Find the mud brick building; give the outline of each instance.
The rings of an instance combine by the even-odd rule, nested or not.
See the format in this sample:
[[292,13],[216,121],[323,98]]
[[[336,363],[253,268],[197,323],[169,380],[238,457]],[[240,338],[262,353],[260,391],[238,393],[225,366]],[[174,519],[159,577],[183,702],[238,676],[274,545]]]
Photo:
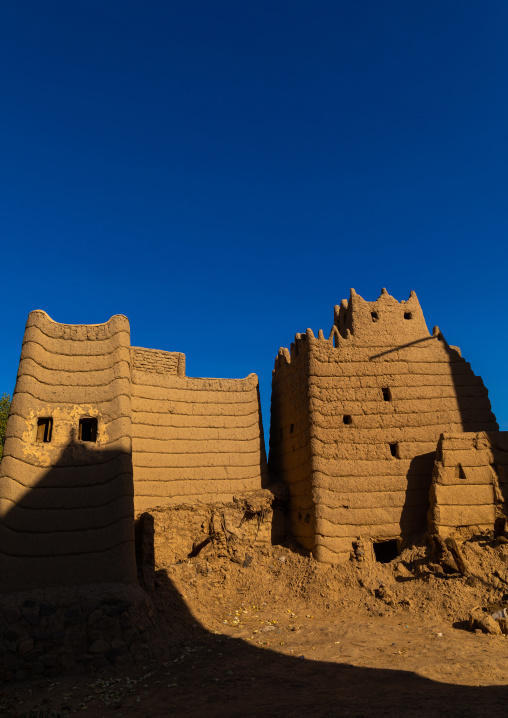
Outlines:
[[136,582],[134,518],[145,511],[218,504],[282,480],[289,486],[289,516],[292,535],[321,562],[348,561],[355,539],[373,540],[375,549],[405,543],[428,529],[446,536],[467,529],[492,529],[506,518],[505,486],[508,440],[498,429],[485,387],[455,346],[449,346],[437,326],[430,335],[415,293],[400,303],[384,290],[376,302],[366,302],[352,290],[350,300],[336,307],[331,335],[297,334],[290,350],[280,349],[275,363],[272,388],[269,477],[265,453],[257,377],[252,373],[244,379],[187,378],[184,354],[130,346],[129,320],[120,314],[100,325],[69,325],[56,323],[40,309],[28,316],[0,471],[0,594],[54,586]]
[[290,350],[280,348],[273,373],[270,442],[270,470],[289,484],[291,527],[294,537],[320,561],[341,562],[349,558],[354,538],[367,537],[377,543],[406,540],[426,530],[430,490],[438,440],[443,432],[497,431],[498,427],[483,383],[460,354],[460,349],[448,345],[437,326],[430,335],[415,292],[406,301],[398,302],[383,289],[378,301],[366,302],[352,289],[350,299],[335,307],[334,325],[328,339],[321,332],[297,334]]
[[134,549],[134,515],[146,509],[184,502],[230,501],[234,494],[266,485],[267,472],[259,402],[258,382],[255,374],[239,380],[186,378],[184,354],[131,347],[129,321],[121,314],[100,325],[67,325],[54,322],[44,311],[36,310],[28,316],[0,471],[0,593],[49,586],[61,586],[109,582],[136,583]]

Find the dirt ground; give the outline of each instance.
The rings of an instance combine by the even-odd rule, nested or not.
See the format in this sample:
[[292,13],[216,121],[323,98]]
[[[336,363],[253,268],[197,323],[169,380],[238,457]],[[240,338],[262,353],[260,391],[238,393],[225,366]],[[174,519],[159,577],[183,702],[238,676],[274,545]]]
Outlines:
[[241,559],[213,549],[175,565],[158,558],[156,587],[151,596],[156,609],[157,627],[144,655],[136,666],[115,667],[99,676],[81,675],[4,686],[0,693],[0,716],[54,718],[84,712],[89,718],[138,716],[253,717],[279,715],[295,718],[349,716],[506,716],[508,712],[508,636],[485,634],[468,626],[469,612],[479,606],[490,612],[508,603],[508,541],[480,535],[463,545],[463,554],[469,565],[469,575],[444,571],[433,563],[426,545],[406,550],[390,563],[378,563],[369,558],[338,567],[319,564],[291,546],[250,547]]

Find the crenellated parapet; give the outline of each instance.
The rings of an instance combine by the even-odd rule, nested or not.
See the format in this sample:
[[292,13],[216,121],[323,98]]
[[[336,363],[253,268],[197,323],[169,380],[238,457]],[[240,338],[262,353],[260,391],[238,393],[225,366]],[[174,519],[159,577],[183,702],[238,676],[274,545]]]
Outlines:
[[328,337],[320,330],[316,336],[309,330],[296,337],[290,349],[279,349],[272,380],[272,411],[270,441],[270,466],[289,484],[291,496],[291,523],[294,536],[320,560],[335,562],[348,559],[354,539],[365,536],[375,541],[404,541],[425,530],[433,463],[438,439],[443,431],[495,431],[497,426],[484,385],[455,347],[450,347],[437,327],[430,334],[414,291],[406,302],[399,302],[383,290],[376,302],[368,302],[351,290],[350,299],[335,307],[334,324]]

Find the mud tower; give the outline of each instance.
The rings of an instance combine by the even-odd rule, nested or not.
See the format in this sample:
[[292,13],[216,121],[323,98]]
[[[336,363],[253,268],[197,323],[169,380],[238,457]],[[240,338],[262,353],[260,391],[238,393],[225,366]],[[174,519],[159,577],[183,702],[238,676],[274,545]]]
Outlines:
[[0,593],[50,586],[66,586],[106,582],[133,583],[137,582],[134,555],[133,510],[133,483],[131,449],[130,332],[127,318],[119,315],[100,325],[68,325],[55,323],[45,312],[36,310],[28,316],[0,471]]
[[327,339],[320,330],[316,338],[309,328],[306,333],[297,334],[290,350],[280,348],[273,372],[269,467],[289,485],[291,526],[295,538],[319,560],[339,563],[349,558],[354,539],[367,537],[377,544],[392,541],[404,542],[426,529],[432,473],[438,440],[442,433],[494,431],[498,429],[483,382],[475,375],[456,347],[449,346],[437,326],[430,335],[415,292],[406,301],[398,302],[384,289],[376,302],[366,302],[352,288],[349,302],[345,300],[335,307],[333,328]]

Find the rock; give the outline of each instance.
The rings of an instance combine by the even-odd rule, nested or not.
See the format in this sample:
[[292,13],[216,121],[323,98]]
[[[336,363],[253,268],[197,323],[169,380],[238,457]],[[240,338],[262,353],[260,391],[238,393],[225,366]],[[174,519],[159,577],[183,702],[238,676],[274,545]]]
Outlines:
[[88,624],[90,625],[94,624],[97,620],[99,620],[103,617],[103,613],[100,609],[96,609],[89,615],[88,620]]
[[89,648],[89,653],[96,654],[104,653],[110,650],[110,644],[106,641],[102,639],[98,639],[93,642]]
[[25,613],[24,612],[23,617],[30,625],[35,627],[39,626],[40,622],[40,618],[37,614],[33,613]]
[[2,662],[3,668],[8,670],[14,672],[19,669],[21,664],[18,658],[11,654],[7,654],[4,658]]
[[476,623],[477,627],[481,629],[485,633],[496,635],[501,635],[501,628],[498,622],[489,615],[485,615],[482,617],[476,619]]
[[42,674],[44,670],[44,666],[43,665],[40,661],[37,661],[33,663],[32,670],[32,675],[38,675]]
[[18,610],[13,608],[14,609],[5,609],[3,612],[4,617],[8,624],[9,623],[14,623],[20,620],[21,616],[21,614]]
[[100,606],[100,602],[96,600],[92,599],[84,601],[84,602],[82,606],[83,610],[86,614],[90,614],[94,611]]
[[5,631],[2,636],[4,640],[10,643],[15,641],[18,639],[18,635],[19,634],[14,631]]
[[412,577],[412,574],[404,564],[400,562],[401,563],[397,563],[396,570],[400,576],[408,578]]
[[39,660],[45,668],[53,667],[57,664],[58,660],[58,657],[54,654],[44,654],[42,655],[41,655]]
[[112,629],[115,623],[115,622],[112,618],[108,617],[104,617],[102,618],[96,622],[94,628],[102,631]]
[[502,618],[498,620],[498,623],[500,627],[503,634],[508,634],[508,619],[506,618]]
[[375,596],[386,604],[390,606],[394,606],[394,596],[385,585],[380,585],[379,588],[374,591]]
[[18,648],[18,652],[20,655],[24,655],[28,653],[33,650],[34,644],[34,640],[30,638],[29,639],[25,639],[19,644]]
[[39,615],[41,617],[47,617],[52,615],[57,612],[57,606],[49,604],[40,604]]

